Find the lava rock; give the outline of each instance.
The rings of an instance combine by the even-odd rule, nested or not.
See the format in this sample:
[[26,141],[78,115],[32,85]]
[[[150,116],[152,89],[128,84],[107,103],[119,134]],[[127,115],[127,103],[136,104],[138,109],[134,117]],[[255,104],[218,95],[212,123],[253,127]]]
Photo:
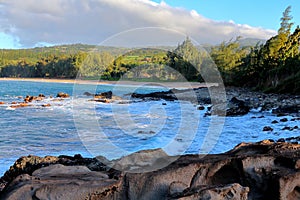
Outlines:
[[291,127],[286,126],[281,130],[285,130],[292,131],[294,129]]
[[134,93],[131,94],[132,99],[133,98],[145,99],[158,100],[162,99],[167,100],[177,100],[177,98],[173,92],[171,91],[173,90],[168,90],[170,91],[154,92],[146,94]]
[[283,105],[279,106],[278,108],[272,110],[272,113],[276,114],[280,114],[284,113],[285,114],[298,113],[300,110],[299,104],[298,106],[294,105],[289,105],[281,106]]
[[112,91],[107,91],[109,92],[105,92],[97,94],[94,95],[95,98],[106,99],[112,99],[113,94]]
[[285,142],[285,139],[283,138],[281,138],[276,141],[278,142]]
[[272,130],[274,129],[269,126],[265,126],[263,129],[263,131],[266,131],[264,132],[269,131],[274,131]]
[[196,108],[199,110],[205,110],[205,107],[201,105]]
[[289,120],[287,118],[284,118],[280,119],[280,122],[287,122]]
[[63,98],[68,98],[71,96],[69,94],[61,92],[59,92],[56,96],[56,97]]
[[[144,150],[121,158],[117,160],[107,161],[104,162],[113,164],[104,167],[99,160],[106,160],[99,158],[95,159],[87,158],[78,155],[73,157],[67,156],[39,158],[35,156],[21,157],[0,180],[0,186],[4,186],[4,190],[0,189],[0,199],[102,199],[106,200],[113,199],[155,199],[159,200],[170,199],[218,199],[222,200],[270,199],[286,200],[291,199],[299,199],[300,177],[300,145],[293,141],[296,144],[266,140],[256,143],[241,143],[231,150],[221,154],[197,155],[169,156],[160,149],[156,150]],[[113,170],[114,165],[120,169],[130,170],[130,172]],[[131,170],[135,171],[137,167],[142,170],[138,173],[131,173]],[[145,168],[152,169],[156,170],[143,171]]]
[[250,107],[246,105],[246,103],[244,101],[240,100],[235,97],[234,97],[229,101],[228,108],[226,111],[226,115],[229,116],[235,116],[244,115],[248,113],[250,109]]

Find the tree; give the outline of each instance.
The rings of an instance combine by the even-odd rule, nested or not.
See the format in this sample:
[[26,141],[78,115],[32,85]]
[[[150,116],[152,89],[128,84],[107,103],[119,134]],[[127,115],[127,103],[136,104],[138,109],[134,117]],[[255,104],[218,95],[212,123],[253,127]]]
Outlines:
[[200,78],[200,68],[203,61],[201,51],[198,50],[193,44],[191,40],[190,40],[188,36],[185,41],[177,46],[177,48],[173,51],[175,52],[168,52],[167,56],[169,66],[177,71],[182,75],[188,80],[199,80]]
[[290,35],[291,29],[294,24],[294,23],[290,21],[294,18],[290,15],[291,11],[291,6],[288,6],[283,13],[283,15],[281,19],[279,20],[281,20],[280,27],[278,31],[278,35],[285,35],[286,37],[286,38]]
[[245,48],[241,48],[239,42],[239,37],[234,41],[229,41],[228,43],[224,42],[217,46],[212,48],[211,52],[211,56],[218,68],[221,73],[224,82],[227,83],[231,83],[234,81],[233,78],[235,72],[240,70],[239,67],[243,64],[243,60],[246,56],[247,55],[247,51]]

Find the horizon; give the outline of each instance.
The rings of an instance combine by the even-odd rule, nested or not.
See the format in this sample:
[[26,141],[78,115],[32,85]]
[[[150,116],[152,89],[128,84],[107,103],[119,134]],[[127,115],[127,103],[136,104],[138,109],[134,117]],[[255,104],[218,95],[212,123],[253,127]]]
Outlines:
[[[75,43],[55,44],[51,44],[43,46],[39,46],[23,48],[22,47],[18,48],[0,48],[0,50],[27,50],[43,48],[51,48],[67,46],[78,45],[88,46],[95,47],[117,48],[136,49],[134,48],[141,49],[146,49],[148,48],[159,49],[159,47],[163,47],[170,48],[170,47],[175,48],[183,41],[179,41],[177,44],[171,45],[146,46],[140,47],[142,46],[132,46],[128,47],[124,46],[116,46],[110,45],[112,46],[106,45],[89,44],[81,43]],[[202,47],[211,46],[215,46],[219,45],[223,42],[230,42],[228,41],[223,41],[217,44],[199,44],[195,46]],[[264,42],[268,40],[266,40],[255,38],[242,38],[238,41],[251,40],[259,40],[260,42]]]

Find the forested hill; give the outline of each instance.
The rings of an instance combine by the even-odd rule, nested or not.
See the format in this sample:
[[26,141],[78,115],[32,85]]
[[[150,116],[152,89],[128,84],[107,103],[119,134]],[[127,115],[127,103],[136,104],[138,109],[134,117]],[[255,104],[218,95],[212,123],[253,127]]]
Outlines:
[[[170,64],[171,54],[167,52],[176,52],[176,47],[168,46],[162,46],[147,48],[131,48],[119,47],[101,46],[82,44],[73,44],[69,45],[62,45],[47,47],[39,47],[28,49],[18,49],[14,50],[4,49],[0,50],[0,77],[38,77],[61,78],[75,78],[80,70],[82,78],[92,78],[117,79],[129,70],[139,65],[146,65],[151,68],[157,67],[161,68],[157,65],[166,65]],[[193,53],[192,50],[197,51],[191,41],[185,41],[183,45],[186,51],[181,47],[181,54],[184,58],[186,56],[182,54],[189,54]],[[196,71],[182,72],[183,67],[173,64],[173,66],[186,76],[190,81],[192,76],[193,80],[197,80],[198,73]],[[204,45],[203,48],[210,52],[213,47],[214,46],[208,45]],[[151,76],[146,71],[143,78]],[[245,41],[249,41],[248,39],[238,41],[242,43]],[[179,77],[173,76],[173,80]],[[165,77],[165,79],[170,79],[170,77]],[[154,79],[157,79],[158,73]],[[250,42],[246,42],[248,46]],[[194,57],[198,54],[194,53]],[[161,76],[159,79],[163,79]],[[249,40],[253,41],[257,40]]]

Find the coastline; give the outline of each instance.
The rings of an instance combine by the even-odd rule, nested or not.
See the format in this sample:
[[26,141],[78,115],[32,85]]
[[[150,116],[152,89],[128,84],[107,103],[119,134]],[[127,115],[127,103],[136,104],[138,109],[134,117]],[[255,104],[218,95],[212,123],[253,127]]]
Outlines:
[[119,81],[96,80],[90,80],[70,79],[59,79],[39,78],[0,78],[0,81],[20,81],[35,82],[39,82],[60,83],[80,84],[101,85],[140,85],[157,86],[170,88],[185,89],[190,88],[209,87],[214,85],[216,85],[212,83],[210,84],[195,82],[155,82],[135,81],[129,81],[125,80]]

